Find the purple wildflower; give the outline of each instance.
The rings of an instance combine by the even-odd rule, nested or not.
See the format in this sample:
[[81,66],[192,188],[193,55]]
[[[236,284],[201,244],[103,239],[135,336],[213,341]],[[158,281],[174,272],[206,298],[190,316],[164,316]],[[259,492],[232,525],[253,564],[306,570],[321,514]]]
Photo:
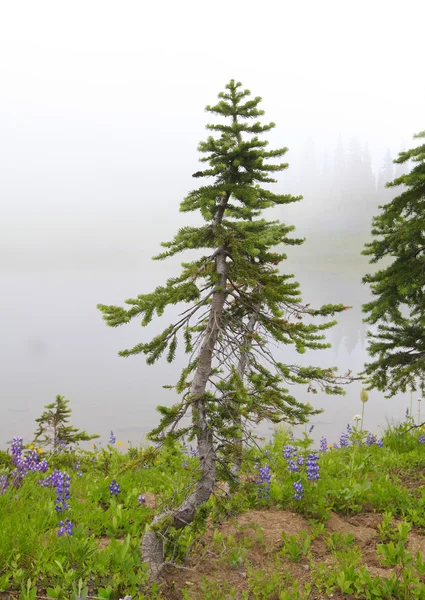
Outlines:
[[292,460],[287,460],[287,461],[288,470],[291,472],[299,472],[299,468],[297,464]]
[[32,449],[29,450],[24,454],[22,445],[23,439],[22,437],[14,437],[11,445],[12,463],[16,466],[12,474],[14,487],[18,487],[22,484],[23,480],[29,472],[46,472],[48,469],[48,464],[46,459],[41,460],[36,450]]
[[379,439],[377,442],[378,447],[382,448],[383,446],[384,448],[384,444],[382,439]]
[[259,478],[257,479],[257,483],[260,487],[258,491],[258,498],[268,498],[270,491],[271,475],[271,471],[269,465],[264,466],[259,468]]
[[346,432],[342,432],[340,438],[340,446],[343,447],[348,447],[350,442],[349,441],[349,434]]
[[116,479],[113,479],[109,486],[110,494],[112,496],[118,496],[118,495],[120,492],[121,491],[120,486],[117,482]]
[[320,445],[319,447],[320,451],[325,452],[327,451],[328,447],[327,439],[324,437],[322,437],[320,441]]
[[425,444],[425,436],[421,434],[418,439],[418,442],[421,444]]
[[145,504],[146,500],[144,496],[140,494],[138,497],[138,501],[139,505]]
[[304,497],[304,493],[303,486],[301,481],[299,481],[292,484],[295,491],[294,498],[294,499],[299,500],[300,500]]
[[65,472],[55,469],[52,474],[44,479],[38,481],[39,485],[46,487],[52,487],[56,488],[55,510],[59,513],[69,509],[68,501],[70,498],[70,476]]
[[109,444],[115,444],[116,442],[116,438],[112,430],[110,431]]
[[296,455],[296,450],[295,446],[291,445],[286,445],[283,449],[283,455],[285,459],[291,459],[292,457]]
[[59,524],[60,527],[58,531],[58,535],[61,536],[65,534],[70,536],[73,532],[73,529],[74,525],[70,520],[66,519],[65,521],[60,521]]
[[12,462],[16,464],[17,459],[21,457],[23,450],[23,438],[21,437],[13,437],[11,447],[12,458]]
[[9,485],[8,476],[6,475],[0,475],[0,495],[3,495],[6,491]]
[[319,458],[318,454],[316,452],[312,452],[308,454],[306,462],[306,471],[308,480],[313,481],[317,481],[320,477],[319,473],[320,469],[318,462]]
[[375,444],[376,440],[375,436],[371,433],[369,432],[366,439],[366,445],[370,447],[371,446]]

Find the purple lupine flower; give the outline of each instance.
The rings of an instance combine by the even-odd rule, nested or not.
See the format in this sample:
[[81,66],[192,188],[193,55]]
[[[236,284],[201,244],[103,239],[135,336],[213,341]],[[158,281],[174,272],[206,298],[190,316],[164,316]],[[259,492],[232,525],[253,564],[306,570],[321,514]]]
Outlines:
[[379,439],[377,442],[378,447],[382,448],[383,446],[384,448],[384,444],[382,439]]
[[285,459],[291,459],[296,454],[296,450],[295,446],[291,445],[285,445],[283,449],[283,455]]
[[11,446],[12,462],[16,464],[16,460],[20,457],[21,457],[23,450],[23,438],[21,437],[13,437]]
[[346,432],[342,432],[340,438],[340,446],[343,447],[348,447],[350,442],[349,441],[349,434]]
[[69,503],[66,501],[70,499],[70,476],[65,472],[60,471],[59,469],[55,469],[52,474],[43,480],[39,480],[38,483],[44,487],[52,487],[56,488],[55,510],[59,513],[69,509]]
[[0,475],[0,495],[3,495],[6,491],[9,485],[8,476],[6,475]]
[[312,452],[308,454],[306,462],[306,472],[308,480],[313,481],[317,481],[320,477],[320,473],[319,475],[320,470],[319,463],[318,465],[319,457],[316,452]]
[[260,486],[258,492],[258,497],[268,499],[270,491],[271,475],[271,471],[269,465],[266,464],[265,466],[258,469],[259,473],[259,477],[256,484]]
[[369,445],[369,447],[375,444],[376,440],[375,436],[371,433],[369,432],[368,434],[365,442],[368,447]]
[[111,429],[109,439],[109,444],[115,444],[116,442],[116,437],[113,432]]
[[291,472],[299,472],[299,467],[292,459],[288,459],[287,462],[288,470]]
[[61,536],[65,534],[70,536],[73,532],[73,529],[74,525],[70,520],[66,519],[65,521],[60,521],[59,524],[60,527],[58,531],[58,535]]
[[46,459],[41,460],[36,450],[30,448],[24,455],[22,444],[23,440],[22,437],[14,437],[11,445],[12,461],[15,466],[15,468],[12,474],[14,487],[18,487],[22,484],[23,480],[29,472],[44,472],[48,470],[48,464]]
[[310,434],[312,432],[314,428],[314,424],[312,425],[311,425],[308,431],[309,431]]
[[292,445],[286,445],[283,449],[283,455],[286,460],[289,472],[299,472],[299,465],[303,463],[298,462],[298,466],[295,461],[297,458],[297,454],[296,447]]
[[81,461],[79,458],[73,467],[73,468],[76,472],[76,474],[78,477],[82,477],[83,476],[83,472],[81,470]]
[[294,482],[293,485],[294,491],[295,489],[294,499],[299,500],[301,500],[304,496],[304,491],[303,486],[301,481],[297,481],[299,482]]
[[333,445],[333,448],[337,450],[338,449],[341,447],[336,443]]
[[117,479],[113,479],[109,486],[110,494],[112,496],[118,496],[121,490],[119,483],[115,480]]
[[418,442],[421,444],[425,444],[425,436],[421,434],[418,439]]
[[138,496],[138,500],[139,506],[145,503],[146,501],[145,497],[141,494]]
[[328,447],[327,439],[324,437],[322,437],[320,441],[320,445],[319,447],[320,451],[325,452],[327,451]]
[[55,509],[58,513],[68,510],[69,506],[67,502],[70,498],[70,476],[65,472],[60,472],[61,476],[58,480],[56,490],[57,497],[55,503],[56,504]]

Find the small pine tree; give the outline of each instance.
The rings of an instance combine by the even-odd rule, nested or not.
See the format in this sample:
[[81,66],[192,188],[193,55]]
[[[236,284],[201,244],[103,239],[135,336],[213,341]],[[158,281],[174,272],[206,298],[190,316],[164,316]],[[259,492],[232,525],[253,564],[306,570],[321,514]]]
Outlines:
[[[388,266],[364,277],[362,282],[370,285],[373,300],[363,306],[363,312],[368,315],[364,320],[372,326],[368,334],[368,352],[374,360],[366,365],[362,374],[369,390],[373,388],[386,392],[388,397],[407,390],[420,388],[425,394],[425,143],[405,152],[401,152],[394,162],[399,165],[404,165],[411,160],[413,165],[409,173],[403,174],[388,184],[388,188],[404,185],[402,193],[387,204],[380,206],[380,212],[373,220],[372,231],[373,241],[366,244],[362,253],[370,257],[370,263],[375,264],[383,260]],[[419,140],[425,138],[425,131],[413,136]]]
[[34,435],[34,442],[42,446],[50,446],[54,453],[60,449],[61,444],[74,444],[80,441],[88,441],[99,437],[99,435],[87,433],[67,424],[69,420],[72,410],[68,407],[69,401],[63,396],[57,395],[55,401],[45,406],[45,410],[42,414],[36,421],[39,425],[37,430]]
[[[158,514],[143,539],[142,554],[155,579],[161,571],[163,564],[163,535],[167,527],[182,528],[193,520],[196,509],[210,498],[219,471],[220,478],[236,472],[240,464],[243,422],[256,423],[263,419],[274,421],[304,422],[316,411],[297,400],[287,389],[288,384],[306,384],[313,393],[321,386],[328,394],[342,394],[334,368],[302,367],[282,364],[273,357],[271,346],[273,342],[293,345],[300,354],[310,349],[326,348],[323,331],[334,325],[335,321],[314,325],[303,320],[314,316],[325,317],[349,308],[343,305],[328,305],[315,310],[302,303],[298,283],[292,281],[292,275],[280,275],[276,266],[287,257],[271,250],[282,244],[297,245],[304,241],[289,236],[294,227],[261,218],[265,209],[297,201],[302,198],[273,192],[263,185],[277,182],[272,175],[287,168],[287,163],[271,161],[282,158],[288,149],[266,150],[268,142],[257,137],[275,127],[273,123],[264,125],[255,120],[264,114],[258,107],[261,97],[249,99],[250,93],[232,80],[217,104],[205,110],[228,122],[206,125],[215,135],[200,144],[201,160],[209,166],[193,175],[197,178],[213,178],[214,182],[190,192],[181,204],[181,212],[199,211],[206,224],[181,228],[172,241],[161,244],[167,249],[155,259],[164,259],[184,251],[204,251],[204,255],[190,262],[183,263],[181,274],[149,293],[125,301],[130,308],[98,305],[107,324],[115,328],[141,316],[143,325],[149,324],[155,313],[160,317],[167,306],[183,302],[189,305],[179,319],[151,341],[120,352],[121,356],[146,354],[148,364],[153,364],[165,351],[169,362],[174,359],[179,341],[183,340],[189,362],[174,388],[181,399],[171,407],[160,406],[161,422],[150,434],[152,440],[163,439],[164,434],[172,440],[188,435],[197,440],[201,476],[181,506]],[[183,427],[180,421],[191,410],[193,423]]]

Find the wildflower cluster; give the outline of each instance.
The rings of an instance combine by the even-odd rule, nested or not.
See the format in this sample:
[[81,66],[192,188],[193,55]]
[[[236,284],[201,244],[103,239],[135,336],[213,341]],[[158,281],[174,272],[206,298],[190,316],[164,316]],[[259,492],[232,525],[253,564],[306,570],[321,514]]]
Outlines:
[[302,462],[300,465],[299,461],[300,457],[302,461],[302,456],[297,456],[297,450],[295,446],[291,445],[286,445],[283,450],[283,455],[286,460],[289,472],[299,472],[299,466],[302,466]]
[[[292,484],[295,491],[294,498],[296,500],[301,500],[304,496],[304,490],[302,480],[302,476],[306,477],[308,481],[316,481],[320,478],[319,455],[317,451],[311,451],[306,456],[297,452],[297,448],[293,445],[289,444],[283,448],[283,456],[286,460],[289,473],[297,473],[300,475],[300,479]],[[320,447],[322,451],[327,451],[327,440],[322,438]]]
[[23,444],[23,437],[14,437],[11,445],[12,463],[16,466],[12,474],[14,487],[19,487],[22,483],[24,478],[31,472],[46,472],[48,469],[48,463],[46,459],[40,460],[39,455],[35,449],[30,449],[24,455]]
[[184,439],[182,443],[183,449],[183,453],[187,456],[196,457],[197,455],[197,450],[195,449],[190,445],[189,446],[185,440]]
[[117,479],[113,479],[109,486],[110,494],[112,496],[118,496],[121,490],[120,486],[116,480]]
[[70,536],[71,535],[72,535],[74,525],[70,520],[66,519],[65,521],[61,521],[59,522],[59,526],[58,535],[61,536],[65,534]]
[[425,436],[422,434],[421,434],[418,439],[418,442],[421,444],[425,444]]
[[294,498],[295,500],[299,500],[303,499],[304,495],[304,491],[303,486],[301,481],[296,481],[298,482],[294,482],[292,486],[293,487],[295,491]]
[[317,481],[320,477],[320,468],[318,463],[319,459],[319,455],[315,452],[312,452],[308,454],[306,461],[306,469],[307,479],[311,481]]
[[56,491],[55,510],[59,513],[69,509],[69,505],[67,501],[70,499],[70,476],[65,472],[55,469],[52,474],[44,479],[39,481],[39,485],[46,487],[55,487]]
[[319,450],[322,452],[326,452],[328,448],[328,446],[327,439],[324,437],[322,437],[320,441]]
[[348,424],[347,427],[346,431],[341,433],[340,440],[340,447],[349,447],[350,443],[350,435],[352,432],[352,428]]
[[7,475],[0,475],[0,495],[3,495],[6,491],[9,485],[9,483]]
[[271,471],[269,465],[266,464],[264,467],[257,467],[258,471],[258,477],[256,481],[257,485],[259,486],[258,491],[258,498],[268,499],[270,494],[271,476]]
[[115,444],[116,442],[116,438],[112,430],[110,431],[109,444]]
[[76,474],[78,477],[82,477],[83,476],[83,472],[81,470],[81,460],[78,459],[73,468],[76,472]]

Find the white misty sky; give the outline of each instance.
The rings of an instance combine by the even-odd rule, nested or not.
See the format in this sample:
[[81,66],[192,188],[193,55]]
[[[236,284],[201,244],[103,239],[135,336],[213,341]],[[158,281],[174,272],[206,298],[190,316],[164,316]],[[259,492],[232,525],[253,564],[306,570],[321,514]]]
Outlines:
[[[289,146],[288,161],[297,177],[295,193],[303,194],[302,152],[311,137],[321,158],[326,149],[331,160],[340,133],[346,145],[354,135],[362,147],[367,140],[376,171],[388,147],[394,157],[424,125],[423,35],[422,0],[316,1],[182,0],[161,2],[89,0],[57,1],[14,0],[0,3],[0,307],[2,322],[0,341],[0,445],[13,435],[31,435],[33,420],[58,392],[71,399],[78,426],[104,434],[113,426],[149,428],[157,420],[152,408],[165,398],[160,384],[172,382],[180,366],[147,368],[143,359],[117,359],[116,352],[144,338],[139,326],[112,331],[103,324],[95,303],[122,303],[123,299],[148,291],[175,271],[176,262],[153,263],[150,258],[188,217],[178,213],[180,199],[197,184],[190,175],[199,169],[197,145],[207,134],[204,124],[211,119],[204,111],[231,78],[241,81],[255,95],[261,95],[267,120],[277,123],[269,138],[272,146]],[[356,356],[337,357],[341,370],[361,368],[364,359],[361,348]],[[354,303],[354,298],[342,298],[344,289],[329,287],[329,301]],[[353,411],[347,400],[338,410],[343,424]],[[296,273],[297,279],[314,285],[309,273]],[[285,193],[285,172],[275,189]]]
[[[340,132],[347,144],[351,136],[368,143],[377,169],[388,146],[395,156],[403,144],[410,144],[412,134],[423,128],[425,86],[422,76],[422,39],[421,2],[365,1],[267,1],[262,3],[246,1],[112,2],[101,0],[62,2],[42,0],[2,3],[0,13],[0,190],[3,209],[0,225],[0,249],[14,252],[12,259],[19,262],[18,254],[37,249],[74,249],[77,236],[81,251],[99,252],[127,246],[141,228],[154,252],[159,227],[166,237],[174,231],[179,200],[194,185],[190,175],[197,167],[196,144],[205,137],[205,104],[212,103],[231,77],[239,80],[255,94],[263,96],[267,119],[277,122],[270,141],[289,146],[288,161],[298,171],[292,152],[312,137],[319,151],[327,148],[331,157]],[[147,206],[158,227],[145,229],[140,221]]]

